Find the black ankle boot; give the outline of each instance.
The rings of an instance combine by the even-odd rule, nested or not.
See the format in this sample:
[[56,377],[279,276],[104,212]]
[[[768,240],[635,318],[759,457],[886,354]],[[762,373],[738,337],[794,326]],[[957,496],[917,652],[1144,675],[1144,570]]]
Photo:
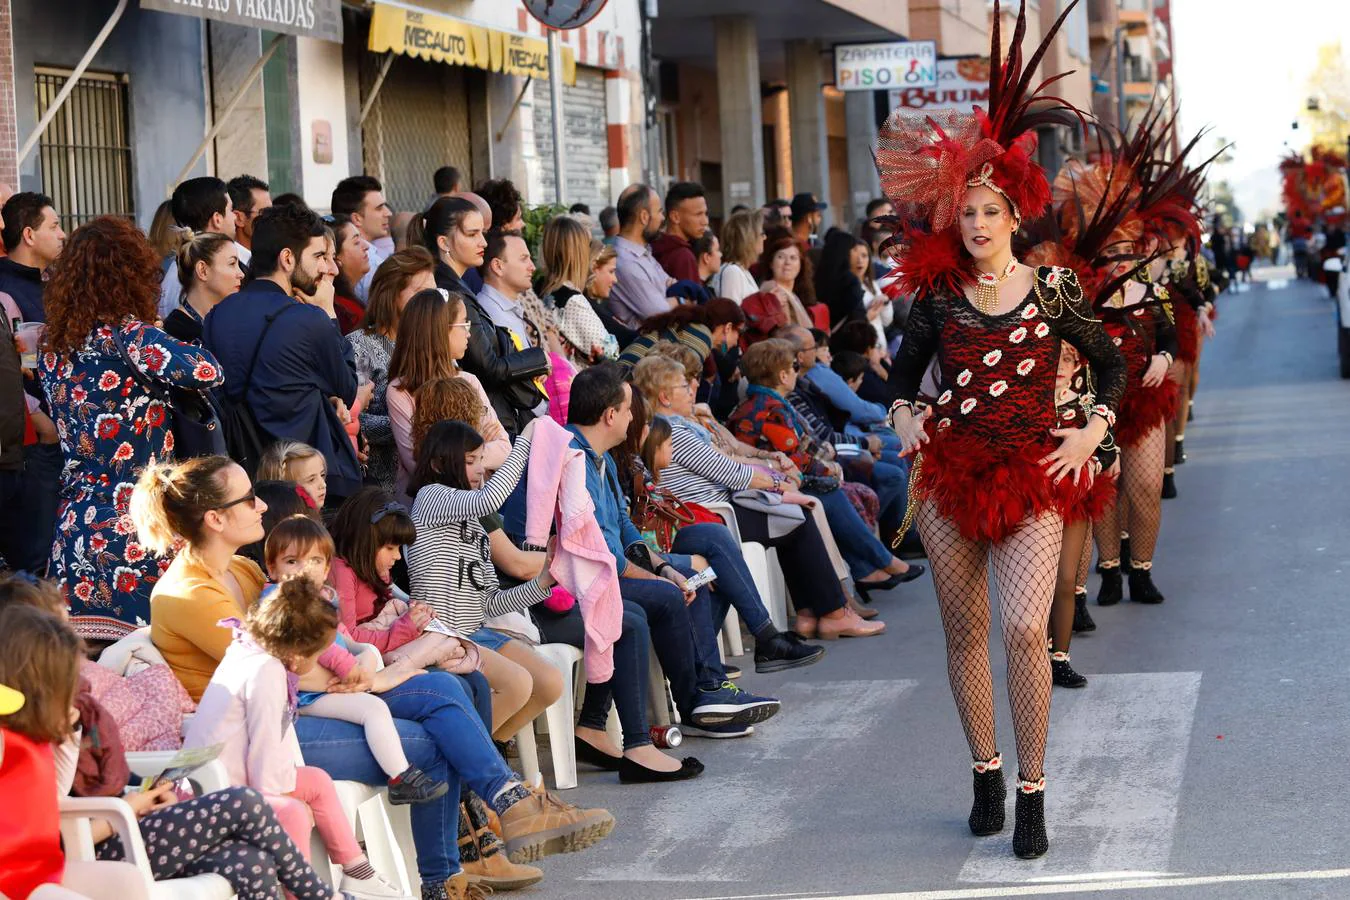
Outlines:
[[1026,782],[1019,778],[1016,795],[1013,847],[1015,855],[1022,859],[1034,859],[1045,855],[1049,848],[1048,836],[1046,832],[1044,809],[1044,777],[1036,782]]
[[1184,449],[1184,439],[1180,437],[1175,439],[1174,465],[1180,465],[1186,463],[1186,455]]
[[1098,606],[1110,606],[1118,604],[1122,600],[1123,592],[1122,576],[1118,566],[1101,570],[1101,584],[1097,598]]
[[1005,820],[1006,785],[1002,768],[1001,755],[995,755],[989,762],[977,761],[974,765],[974,799],[968,822],[971,832],[977,836],[986,836],[998,833],[1003,829]]
[[1170,471],[1165,471],[1163,479],[1161,494],[1162,499],[1175,499],[1178,495],[1174,473]]
[[1089,681],[1084,676],[1078,673],[1072,668],[1068,654],[1051,652],[1052,681],[1055,686],[1069,688],[1084,688]]
[[1122,561],[1122,566],[1127,561],[1131,559],[1131,554],[1130,537],[1128,532],[1122,532],[1121,536],[1120,551],[1119,559]]
[[1160,604],[1164,602],[1165,598],[1154,584],[1151,578],[1151,568],[1137,568],[1132,565],[1129,577],[1129,587],[1131,601],[1148,604]]
[[1075,611],[1072,629],[1074,633],[1089,632],[1096,630],[1096,626],[1088,611],[1087,604],[1087,590],[1075,590]]

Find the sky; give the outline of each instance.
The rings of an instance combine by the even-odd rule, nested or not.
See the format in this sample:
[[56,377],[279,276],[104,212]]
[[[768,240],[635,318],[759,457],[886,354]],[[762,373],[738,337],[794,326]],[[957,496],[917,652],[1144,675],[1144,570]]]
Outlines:
[[[1227,179],[1232,185],[1237,203],[1248,221],[1279,209],[1279,160],[1290,148],[1301,149],[1306,142],[1307,128],[1294,131],[1289,127],[1307,100],[1307,81],[1319,46],[1340,40],[1343,52],[1350,58],[1350,0],[1171,0],[1176,83],[1183,139],[1187,139],[1202,127],[1213,126],[1213,135],[1235,143],[1231,163],[1216,169],[1211,180]],[[1197,150],[1217,150],[1213,140],[1206,137]]]

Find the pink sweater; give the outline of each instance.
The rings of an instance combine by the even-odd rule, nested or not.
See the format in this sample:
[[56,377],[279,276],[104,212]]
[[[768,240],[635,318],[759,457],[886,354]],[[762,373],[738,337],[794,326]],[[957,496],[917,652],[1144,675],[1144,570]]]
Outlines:
[[376,615],[375,604],[379,597],[373,589],[359,578],[349,565],[342,558],[334,558],[329,578],[338,595],[341,621],[346,633],[354,640],[375,646],[382,654],[402,646],[417,638],[422,633],[406,613],[393,622],[392,626],[385,628],[365,624]]
[[[414,398],[402,388],[399,380],[394,380],[385,394],[391,425],[398,451],[398,469],[395,487],[407,498],[407,485],[415,468],[412,433],[412,420],[416,405]],[[471,384],[477,391],[486,411],[484,420],[476,425],[485,441],[483,450],[485,467],[489,473],[500,467],[511,448],[511,442],[479,380],[472,374],[460,371],[457,376]]]
[[526,535],[528,543],[546,545],[550,527],[556,520],[558,542],[550,572],[558,583],[569,590],[580,604],[585,630],[584,649],[588,683],[606,683],[613,675],[613,645],[621,636],[623,609],[615,560],[594,517],[594,504],[586,488],[585,457],[582,450],[570,447],[572,434],[545,416],[536,421],[529,458]]

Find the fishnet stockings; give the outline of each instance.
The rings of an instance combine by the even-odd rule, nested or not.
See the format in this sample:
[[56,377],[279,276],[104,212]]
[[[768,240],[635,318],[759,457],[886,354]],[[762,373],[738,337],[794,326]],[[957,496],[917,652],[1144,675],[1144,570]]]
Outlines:
[[1164,464],[1165,429],[1161,426],[1152,431],[1133,448],[1122,448],[1119,490],[1126,499],[1128,511],[1125,530],[1130,534],[1130,550],[1133,561],[1152,562],[1160,528],[1162,512],[1161,490]]
[[1080,571],[1086,580],[1086,568],[1082,563],[1083,557],[1091,555],[1087,539],[1090,534],[1090,522],[1085,520],[1063,526],[1062,550],[1060,556],[1050,618],[1050,635],[1053,651],[1068,653],[1072,636],[1075,607],[1075,595]]
[[[1085,592],[1091,564],[1094,523],[1085,522],[1075,582],[1076,588]],[[1066,536],[1066,548],[1069,547]]]
[[988,646],[991,617],[986,566],[991,559],[999,593],[1001,622],[1007,662],[1008,689],[1021,777],[1030,781],[1042,778],[1051,689],[1051,670],[1044,643],[1063,536],[1063,520],[1054,512],[1026,522],[1011,536],[996,545],[965,539],[951,522],[941,517],[931,503],[922,503],[918,512],[918,526],[931,562],[947,646],[949,679],[973,759],[986,760],[997,754],[992,681]]

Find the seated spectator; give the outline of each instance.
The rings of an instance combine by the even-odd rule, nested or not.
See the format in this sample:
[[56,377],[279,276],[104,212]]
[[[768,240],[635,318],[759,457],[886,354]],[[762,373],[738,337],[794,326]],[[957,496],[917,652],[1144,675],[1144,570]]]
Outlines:
[[652,255],[669,276],[676,281],[692,281],[702,284],[706,279],[700,276],[698,258],[690,245],[708,230],[708,206],[703,186],[694,182],[674,182],[667,191],[664,207],[665,230],[650,243]]
[[[194,235],[210,233],[223,235],[235,242],[237,225],[232,198],[224,181],[211,175],[186,180],[175,187],[171,199],[173,217],[178,227],[190,230]],[[180,306],[182,297],[182,284],[177,274],[173,259],[165,261],[159,288],[158,316],[162,320]],[[251,250],[238,244],[236,251],[246,275],[251,266]]]
[[534,410],[544,399],[534,380],[549,371],[545,350],[535,347],[516,349],[508,333],[497,327],[464,281],[465,273],[482,265],[487,242],[484,236],[481,214],[473,203],[463,198],[441,198],[427,213],[424,240],[438,260],[436,274],[437,286],[451,293],[460,293],[465,317],[462,327],[468,330],[466,348],[462,355],[463,368],[481,381],[502,423],[510,433],[516,433],[535,415]]
[[145,553],[138,536],[121,526],[137,470],[154,460],[174,458],[172,424],[152,392],[175,386],[206,391],[220,384],[223,376],[215,356],[174,339],[154,326],[158,261],[142,234],[126,218],[100,217],[82,226],[72,237],[46,290],[47,323],[44,352],[39,357],[38,374],[61,438],[66,464],[60,475],[62,502],[53,528],[34,521],[28,525],[55,537],[50,553],[50,570],[70,604],[74,627],[86,640],[115,641],[149,621],[149,593],[164,569]]
[[164,331],[185,343],[200,344],[204,319],[221,301],[240,290],[245,276],[240,264],[236,243],[224,235],[213,233],[195,234],[186,229],[175,229],[180,243],[175,255],[176,265],[170,272],[178,278],[182,291],[182,302],[164,318]]
[[616,319],[609,302],[613,287],[617,282],[617,252],[612,245],[592,241],[590,269],[584,293],[608,332],[616,338],[620,349],[636,337],[636,332],[621,323]]
[[679,307],[667,313],[646,320],[639,325],[640,335],[626,347],[620,357],[620,364],[631,369],[661,341],[672,341],[688,347],[697,355],[699,369],[703,368],[714,347],[737,343],[747,320],[742,310],[731,301],[719,298],[701,306],[688,305]]
[[[885,428],[887,409],[880,404],[862,399],[830,366],[831,355],[826,357],[822,351],[830,350],[826,345],[819,343],[813,332],[803,329],[785,329],[775,335],[793,344],[796,357],[801,366],[800,381],[804,381],[821,393],[832,407],[839,411],[848,427],[839,429],[858,435]],[[876,338],[874,332],[868,340]]]
[[[81,734],[72,727],[70,715],[78,689],[78,666],[83,648],[79,639],[58,614],[17,602],[0,610],[0,682],[24,694],[25,704],[0,717],[5,753],[5,772],[0,784],[8,801],[6,808],[26,820],[22,823],[0,815],[6,837],[28,836],[21,856],[0,855],[0,893],[25,898],[38,885],[60,883],[63,867],[56,798],[70,793],[82,754]],[[213,873],[224,878],[239,897],[277,896],[283,887],[300,900],[341,900],[346,896],[331,888],[313,871],[258,792],[240,787],[179,801],[174,783],[166,782],[123,796],[136,817],[153,878],[161,880]],[[98,860],[125,860],[125,849],[108,821],[95,819],[91,828]],[[119,742],[104,741],[104,770],[128,771]],[[115,794],[125,791],[127,775],[121,774],[122,784],[108,783],[102,788]],[[191,829],[192,841],[183,837]]]
[[[289,480],[269,480],[259,479],[254,486],[255,496],[266,506],[261,518],[265,535],[269,534],[278,522],[296,515],[303,515],[318,523],[322,521],[319,507],[304,488]],[[251,560],[261,568],[265,566],[264,539],[241,547],[240,554]]]
[[270,445],[260,460],[256,478],[261,481],[291,481],[301,488],[320,510],[324,507],[327,494],[326,463],[322,455],[312,447],[297,441],[280,441]]
[[[880,337],[870,323],[850,322],[835,331],[830,340],[831,351],[836,355],[842,352],[851,351],[863,356],[868,362],[858,395],[863,401],[872,403],[883,408],[888,408],[895,395],[889,384],[889,367],[887,363],[884,339]],[[863,324],[869,325],[865,330]]]
[[438,290],[420,292],[410,301],[404,312],[401,324],[404,337],[396,346],[389,367],[390,384],[386,396],[391,426],[398,451],[397,490],[404,495],[415,466],[413,427],[419,393],[424,386],[439,379],[460,378],[475,388],[486,410],[481,432],[485,439],[484,466],[493,471],[502,464],[510,450],[510,440],[479,380],[469,373],[459,370],[459,360],[463,358],[470,341],[466,316],[466,296],[453,293],[446,298]]
[[522,195],[513,183],[507,179],[495,179],[482,182],[475,189],[475,193],[483,199],[491,210],[487,226],[506,233],[521,234],[525,225],[523,215],[524,208]]
[[356,285],[366,281],[367,299],[369,295],[371,264],[370,245],[354,222],[348,216],[333,216],[330,225],[333,234],[334,258],[338,271],[334,284],[334,305],[342,335],[348,335],[359,328],[365,316],[365,305],[356,296]]
[[763,215],[758,210],[735,213],[723,224],[720,238],[721,242],[722,263],[709,282],[713,294],[740,303],[746,298],[757,291],[757,283],[750,270],[762,254],[764,241]]
[[556,216],[545,224],[541,242],[541,256],[546,275],[541,293],[555,311],[558,329],[566,358],[579,369],[606,357],[615,358],[618,354],[618,342],[607,330],[596,310],[582,293],[592,274],[592,240],[588,231],[582,223],[570,217]]
[[389,369],[397,339],[403,311],[415,294],[435,287],[434,275],[435,261],[425,247],[415,246],[397,252],[383,262],[372,280],[367,307],[361,327],[347,336],[353,355],[359,383],[373,383],[373,390],[359,417],[361,432],[367,443],[366,479],[389,491],[394,491],[398,464],[397,450],[387,404]]
[[[698,570],[711,566],[719,576],[711,587],[712,605],[706,627],[716,629],[733,606],[754,637],[756,672],[770,673],[813,664],[825,654],[822,648],[804,644],[797,635],[781,635],[773,624],[731,532],[715,515],[707,514],[707,520],[679,526],[669,547],[658,547],[673,563]],[[688,397],[687,383],[672,361],[650,357],[639,366],[633,395],[634,417],[626,441],[614,451],[632,514],[639,521],[669,493],[679,502],[696,504],[663,483],[661,472],[670,471],[673,461],[672,422],[661,415],[654,417],[642,387],[655,388],[653,381],[660,380],[670,387],[666,399],[673,393]],[[811,605],[827,623],[846,617],[838,587],[827,575],[822,581],[814,578]],[[788,502],[808,505],[813,502],[803,495],[787,492],[783,478],[755,471],[733,473],[737,482],[750,475],[743,486],[766,491]],[[701,461],[717,466],[725,475],[734,464],[725,458],[703,455]],[[793,589],[807,607],[805,584]],[[819,542],[819,554],[810,562],[825,562]],[[839,606],[828,606],[833,598]],[[803,516],[796,523],[810,520]],[[696,628],[706,624],[697,620]]]
[[[888,590],[904,580],[912,580],[911,571],[922,572],[920,567],[910,566],[893,556],[864,523],[837,482],[842,473],[837,465],[818,461],[816,442],[784,397],[795,387],[799,367],[792,345],[784,341],[773,339],[757,345],[742,358],[742,369],[750,384],[746,401],[736,410],[730,421],[731,430],[742,442],[787,453],[804,474],[827,477],[813,488],[807,483],[808,491],[824,504],[831,528],[850,567],[856,584],[865,597],[869,590]],[[808,637],[813,636],[817,625],[811,618],[802,623],[799,616],[798,633]]]
[[804,283],[803,272],[809,265],[803,258],[799,244],[787,234],[765,243],[760,259],[760,267],[769,276],[759,287],[759,296],[751,295],[756,300],[745,310],[749,324],[747,335],[749,342],[765,338],[776,328],[786,324],[809,328],[816,323],[796,291],[797,286]]
[[205,319],[202,344],[216,354],[226,372],[233,372],[224,389],[231,401],[248,404],[263,431],[274,439],[298,440],[320,451],[327,464],[327,493],[340,499],[360,488],[363,479],[354,446],[345,429],[347,409],[357,399],[358,385],[347,346],[337,324],[331,283],[324,276],[330,266],[324,223],[310,210],[277,205],[263,212],[255,223],[253,264],[254,278],[243,290],[221,302]]
[[867,319],[869,312],[866,295],[862,280],[856,272],[856,263],[859,257],[865,268],[867,260],[866,244],[853,235],[839,228],[831,228],[826,234],[819,264],[815,273],[815,291],[817,298],[829,308],[831,328],[837,329],[845,322]]
[[363,306],[368,300],[368,294],[374,272],[393,248],[380,249],[388,245],[392,215],[379,180],[368,175],[357,175],[342,179],[333,191],[330,207],[333,218],[345,218],[355,226],[355,230],[364,241],[364,247],[367,257],[367,266],[362,276],[351,285],[353,298]]
[[863,356],[850,350],[845,350],[836,355],[832,355],[831,369],[843,379],[855,393],[863,382],[864,374],[869,364],[867,359]]
[[659,196],[647,184],[633,184],[620,194],[617,206],[620,230],[614,245],[617,255],[617,279],[611,295],[611,304],[614,315],[622,325],[633,327],[643,320],[669,311],[677,305],[677,301],[667,296],[667,289],[676,282],[657,261],[652,249],[652,243],[661,237],[664,217]]

